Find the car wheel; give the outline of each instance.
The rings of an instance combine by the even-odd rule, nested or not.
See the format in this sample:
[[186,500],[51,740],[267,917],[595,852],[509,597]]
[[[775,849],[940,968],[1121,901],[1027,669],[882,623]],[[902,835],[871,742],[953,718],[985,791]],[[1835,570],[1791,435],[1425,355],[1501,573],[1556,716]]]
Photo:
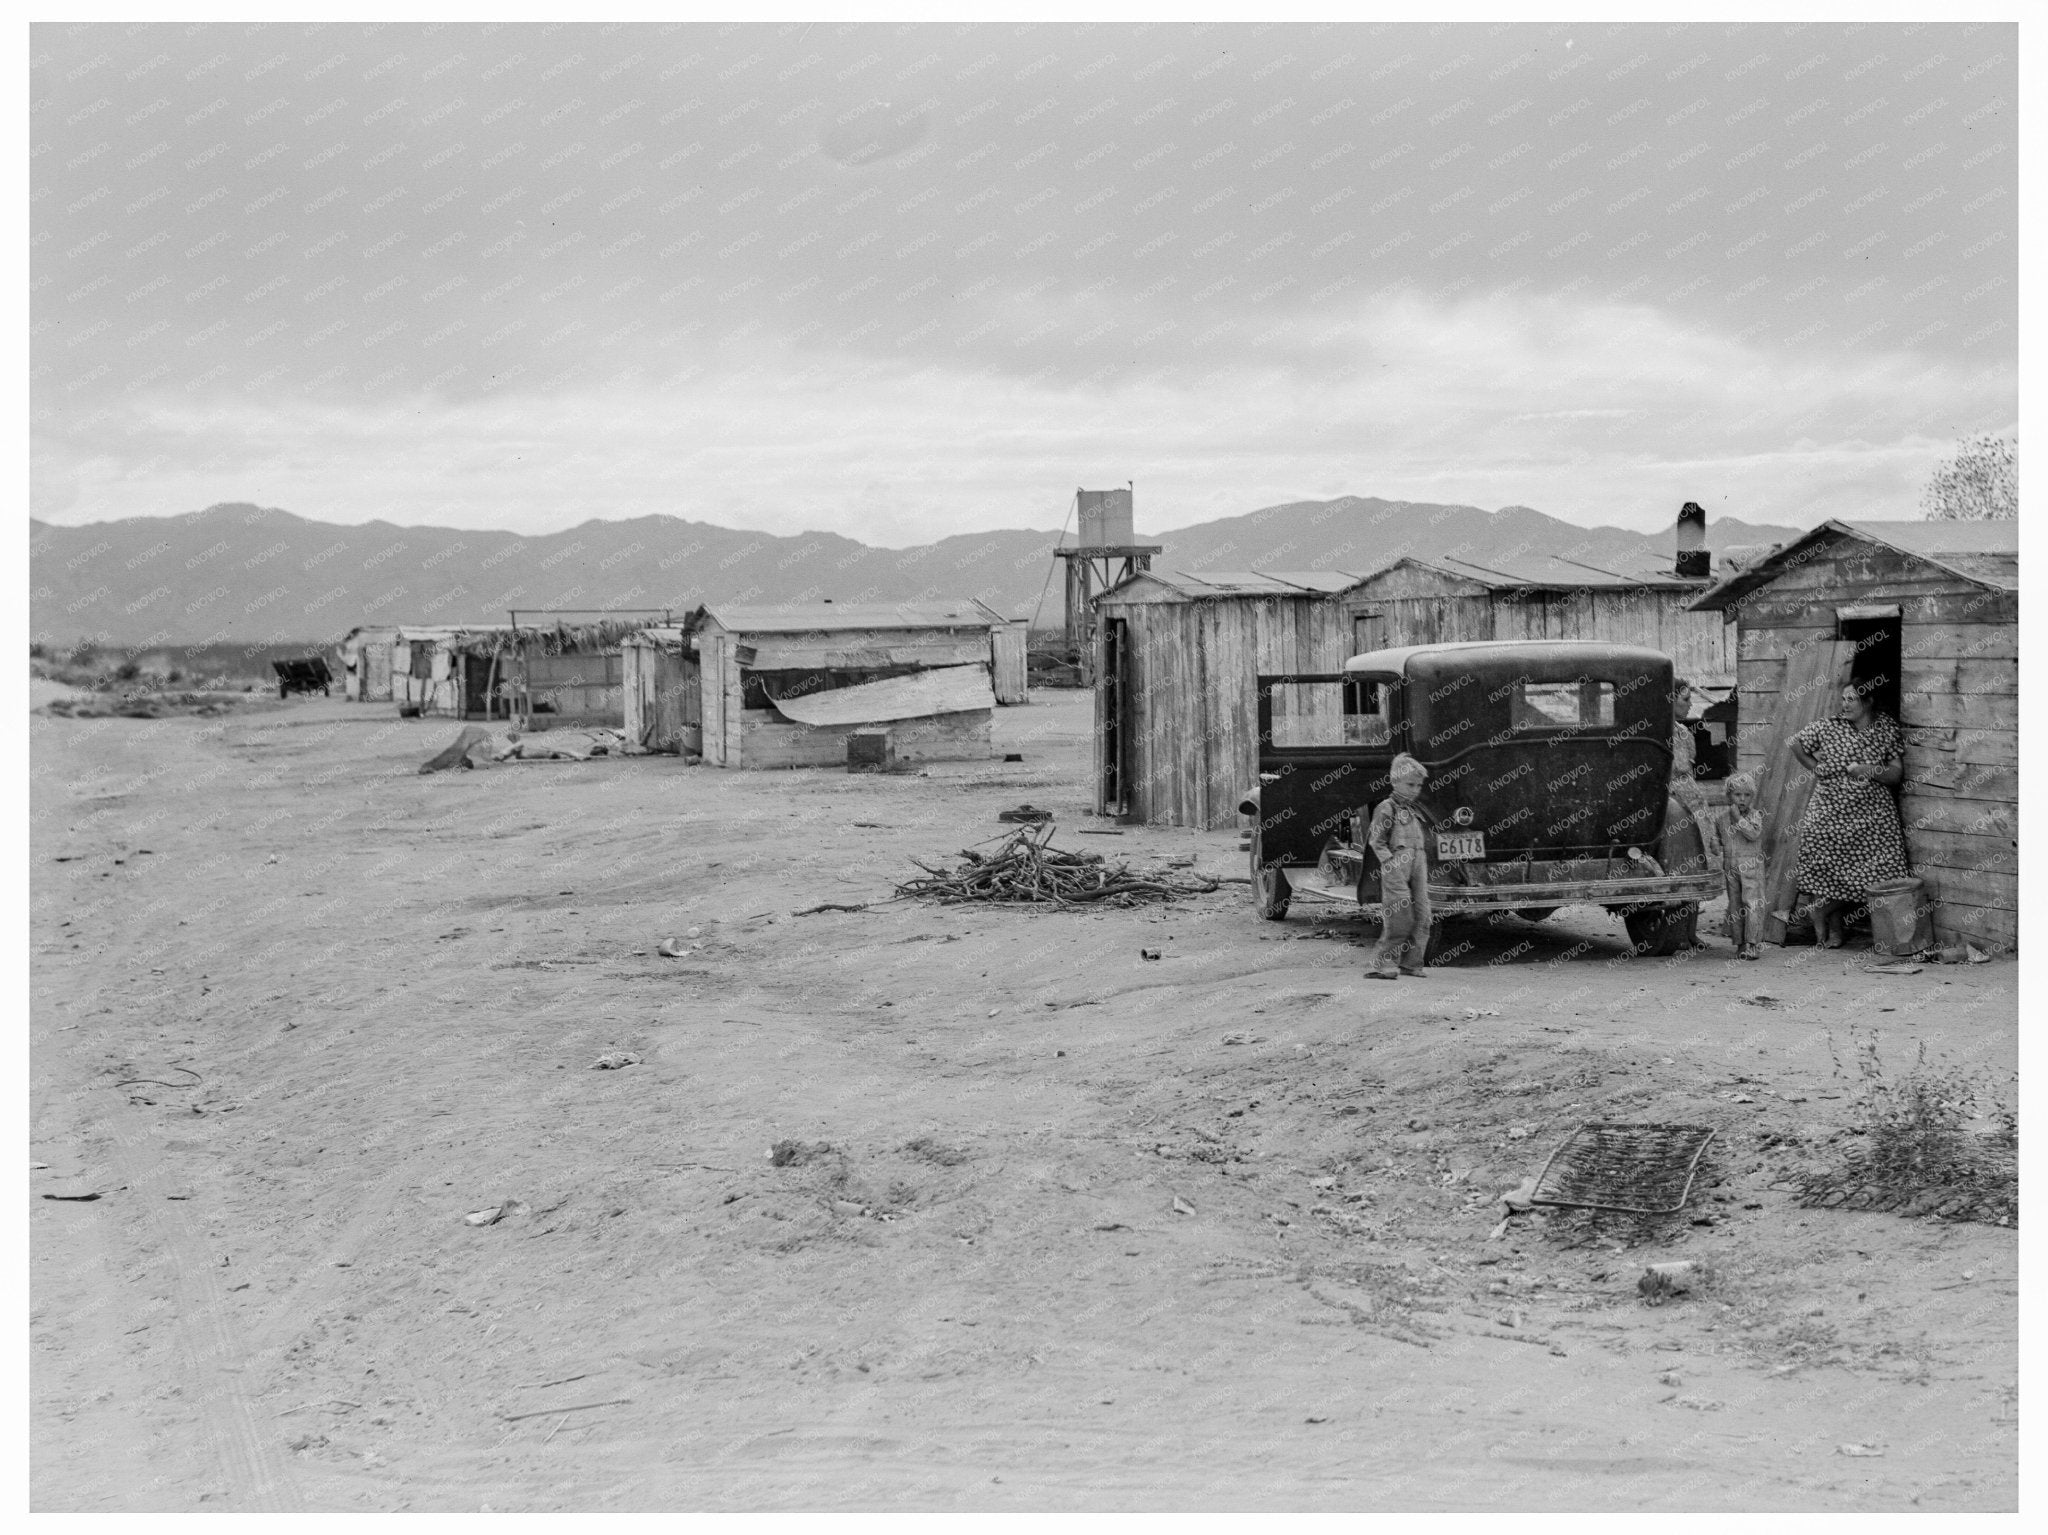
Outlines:
[[1650,957],[1668,957],[1695,946],[1697,941],[1695,931],[1698,908],[1696,902],[1678,905],[1660,906],[1624,911],[1623,919],[1630,941],[1639,955]]
[[1265,920],[1278,921],[1286,919],[1291,902],[1291,885],[1283,869],[1279,866],[1265,867],[1262,862],[1262,837],[1255,829],[1252,837],[1250,870],[1255,902],[1259,915]]
[[1529,907],[1515,909],[1515,916],[1532,923],[1540,923],[1552,916],[1560,908],[1554,907]]

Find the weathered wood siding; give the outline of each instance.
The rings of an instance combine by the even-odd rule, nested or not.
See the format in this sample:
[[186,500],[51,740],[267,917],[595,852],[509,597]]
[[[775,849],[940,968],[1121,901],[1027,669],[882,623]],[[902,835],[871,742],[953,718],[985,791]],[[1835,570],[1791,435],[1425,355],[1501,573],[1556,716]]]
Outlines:
[[862,729],[886,729],[891,733],[897,762],[987,759],[992,753],[992,709],[984,709],[875,724],[814,727],[791,722],[774,710],[746,710],[739,713],[739,766],[744,768],[845,767],[849,736]]
[[625,733],[630,740],[658,753],[702,752],[700,722],[702,695],[696,657],[671,652],[659,646],[627,644],[622,650]]
[[1028,621],[1019,620],[993,625],[990,639],[992,683],[998,704],[1015,705],[1028,702],[1027,649]]
[[696,645],[699,660],[700,706],[703,757],[706,763],[718,766],[732,766],[736,760],[725,702],[727,673],[729,668],[728,638],[722,630],[707,626],[696,635]]
[[[1348,620],[1330,600],[1303,595],[1100,603],[1099,618],[1125,620],[1130,648],[1124,757],[1130,818],[1143,823],[1215,828],[1236,824],[1238,799],[1256,780],[1256,677],[1260,674],[1339,671],[1347,655]],[[1098,687],[1095,756],[1098,808],[1103,769],[1103,690]]]
[[523,663],[528,696],[530,729],[606,727],[623,730],[625,715],[621,655],[614,653],[548,655],[529,652]]
[[1739,768],[1759,773],[1789,659],[1800,650],[1835,638],[1838,606],[1897,602],[1901,609],[1901,723],[1906,739],[1905,773],[1898,795],[1910,865],[1929,887],[1937,936],[2012,949],[2017,943],[2018,875],[2018,680],[2016,602],[2012,594],[1985,590],[1935,566],[1891,551],[1842,541],[1761,587],[1737,609],[1740,705]]
[[1696,591],[1636,588],[1500,591],[1406,566],[1374,578],[1342,598],[1347,633],[1355,633],[1355,618],[1382,617],[1380,646],[1492,640],[1586,640],[1645,646],[1670,654],[1681,678],[1733,679],[1735,668],[1733,629],[1716,613],[1696,613],[1686,610]]

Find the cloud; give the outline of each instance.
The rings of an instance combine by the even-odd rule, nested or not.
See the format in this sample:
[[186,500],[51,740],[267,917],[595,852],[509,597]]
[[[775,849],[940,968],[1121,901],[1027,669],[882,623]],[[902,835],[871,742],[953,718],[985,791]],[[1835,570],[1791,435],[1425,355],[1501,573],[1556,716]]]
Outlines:
[[1139,370],[1084,386],[996,369],[778,345],[757,347],[747,366],[462,401],[423,396],[354,406],[299,398],[144,399],[76,443],[38,442],[37,483],[70,488],[69,500],[39,500],[39,513],[72,522],[245,499],[343,523],[380,519],[537,531],[658,512],[784,534],[820,528],[891,545],[991,527],[1054,524],[1074,484],[1138,482],[1140,526],[1163,529],[1314,493],[1533,505],[1569,520],[1658,527],[1684,498],[1760,520],[1808,515],[1911,515],[1921,481],[1943,451],[1957,400],[1984,421],[2009,418],[2013,382],[1904,354],[1835,359],[1786,356],[1646,307],[1515,294],[1446,304],[1401,291],[1353,304],[1309,336],[1281,327],[1213,359]]

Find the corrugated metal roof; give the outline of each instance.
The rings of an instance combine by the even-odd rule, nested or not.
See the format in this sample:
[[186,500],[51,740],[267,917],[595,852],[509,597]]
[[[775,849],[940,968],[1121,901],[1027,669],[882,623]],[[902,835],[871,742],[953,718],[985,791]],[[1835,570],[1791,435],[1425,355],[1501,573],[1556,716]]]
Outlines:
[[1791,563],[1828,538],[1849,538],[1888,548],[1946,570],[1978,586],[2001,591],[2017,591],[2018,521],[1846,521],[1830,520],[1766,554],[1712,586],[1691,605],[1695,610],[1723,610],[1770,582]]
[[997,620],[992,611],[971,600],[955,602],[884,604],[818,604],[759,606],[707,605],[703,612],[731,633],[779,633],[934,628],[985,628]]
[[1243,571],[1206,571],[1197,573],[1151,570],[1140,572],[1101,595],[1108,595],[1136,582],[1150,580],[1191,599],[1217,599],[1252,596],[1324,596],[1348,590],[1364,579],[1362,575],[1341,571],[1275,572]]
[[1258,573],[1279,581],[1321,592],[1332,593],[1344,591],[1357,584],[1364,577],[1345,571],[1270,571]]
[[1483,561],[1449,554],[1432,559],[1412,557],[1413,563],[1443,570],[1497,590],[1528,589],[1629,588],[1696,590],[1702,585],[1698,580],[1678,577],[1672,569],[1659,567],[1652,556],[1599,563],[1550,554],[1488,554]]

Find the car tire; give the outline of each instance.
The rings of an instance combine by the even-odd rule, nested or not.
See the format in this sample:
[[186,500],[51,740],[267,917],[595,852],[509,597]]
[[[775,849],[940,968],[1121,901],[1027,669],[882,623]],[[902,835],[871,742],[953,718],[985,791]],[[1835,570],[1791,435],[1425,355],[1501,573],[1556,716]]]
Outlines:
[[1560,908],[1553,907],[1531,907],[1515,909],[1515,915],[1523,920],[1533,923],[1541,923],[1556,913]]
[[1256,907],[1261,918],[1270,921],[1281,921],[1287,917],[1291,902],[1291,885],[1283,869],[1277,865],[1269,868],[1262,865],[1262,838],[1255,829],[1252,836],[1250,858],[1251,880]]
[[1669,957],[1697,945],[1696,926],[1698,906],[1695,902],[1623,911],[1623,922],[1636,954],[1647,957]]

